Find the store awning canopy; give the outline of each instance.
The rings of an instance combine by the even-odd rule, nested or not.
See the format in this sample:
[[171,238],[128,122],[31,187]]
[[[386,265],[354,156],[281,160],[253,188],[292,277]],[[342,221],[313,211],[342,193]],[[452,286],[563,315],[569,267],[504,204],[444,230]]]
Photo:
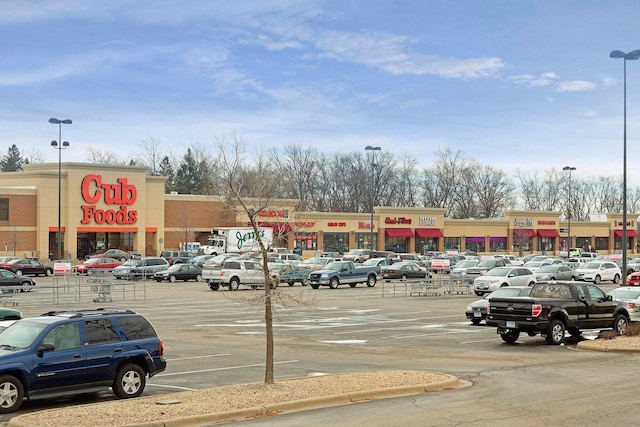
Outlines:
[[554,229],[539,229],[538,231],[537,229],[538,236],[543,237],[551,237],[555,238],[556,237],[560,237],[558,231]]
[[258,225],[260,227],[268,227],[273,229],[275,233],[283,234],[287,234],[291,232],[292,228],[290,224],[282,222],[259,222]]
[[[634,230],[627,230],[627,237],[637,237],[637,232]],[[623,233],[623,230],[615,230],[614,232],[616,237],[622,237]]]
[[417,228],[416,227],[415,232],[416,237],[423,238],[440,238],[444,237],[444,236],[441,230],[436,228]]
[[397,238],[409,238],[414,236],[414,235],[413,231],[409,228],[389,228],[385,230],[385,235],[386,237]]

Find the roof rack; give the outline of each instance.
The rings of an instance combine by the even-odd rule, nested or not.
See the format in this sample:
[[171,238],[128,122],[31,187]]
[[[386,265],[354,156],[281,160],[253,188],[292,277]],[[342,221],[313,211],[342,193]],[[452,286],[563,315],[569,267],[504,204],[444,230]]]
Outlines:
[[93,309],[67,310],[57,311],[51,311],[41,314],[41,316],[56,316],[72,318],[77,318],[87,316],[109,315],[118,314],[134,314],[135,312],[131,310],[127,309],[123,310],[121,309],[107,308],[95,308]]

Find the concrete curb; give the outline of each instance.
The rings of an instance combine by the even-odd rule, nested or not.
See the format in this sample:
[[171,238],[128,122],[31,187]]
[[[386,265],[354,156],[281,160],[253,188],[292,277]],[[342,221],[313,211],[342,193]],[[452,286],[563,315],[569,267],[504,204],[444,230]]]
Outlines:
[[[367,401],[421,394],[429,392],[456,389],[471,386],[471,383],[446,374],[448,378],[442,381],[428,384],[395,387],[376,389],[358,392],[317,397],[256,407],[217,413],[184,417],[168,420],[125,425],[120,427],[199,427],[207,424],[237,421],[258,417],[272,416],[284,413],[299,412],[308,410]],[[26,418],[29,414],[12,418],[8,423],[6,427],[43,427],[21,422],[21,418]]]
[[632,353],[639,353],[640,349],[633,348],[615,347],[615,339],[613,340],[608,340],[611,342],[611,346],[604,346],[600,344],[595,344],[591,341],[582,341],[576,344],[576,348],[580,350],[596,351],[603,352],[609,352]]

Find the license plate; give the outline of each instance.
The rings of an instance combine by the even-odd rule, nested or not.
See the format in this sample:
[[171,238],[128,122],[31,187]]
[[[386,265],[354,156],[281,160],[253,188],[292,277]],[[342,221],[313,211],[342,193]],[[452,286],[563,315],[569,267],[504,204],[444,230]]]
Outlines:
[[506,327],[509,328],[515,328],[516,324],[516,322],[514,321],[506,321]]
[[481,313],[480,311],[474,311],[474,315],[473,313],[474,317],[480,318],[481,316],[482,318]]

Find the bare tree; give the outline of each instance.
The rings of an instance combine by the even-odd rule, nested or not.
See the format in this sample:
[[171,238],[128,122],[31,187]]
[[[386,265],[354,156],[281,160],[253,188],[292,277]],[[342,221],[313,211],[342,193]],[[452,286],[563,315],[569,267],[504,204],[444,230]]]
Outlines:
[[508,178],[505,173],[490,166],[484,166],[471,176],[470,179],[477,195],[479,216],[483,218],[500,217],[513,199],[515,192],[515,186]]
[[89,148],[87,155],[87,162],[94,164],[107,164],[112,165],[125,164],[126,162],[118,158],[116,154],[112,152],[108,151],[102,151],[95,148]]
[[152,137],[147,140],[142,140],[142,150],[136,157],[137,163],[148,167],[148,175],[156,176],[161,174],[161,163],[164,156],[160,148],[160,145],[158,141]]

